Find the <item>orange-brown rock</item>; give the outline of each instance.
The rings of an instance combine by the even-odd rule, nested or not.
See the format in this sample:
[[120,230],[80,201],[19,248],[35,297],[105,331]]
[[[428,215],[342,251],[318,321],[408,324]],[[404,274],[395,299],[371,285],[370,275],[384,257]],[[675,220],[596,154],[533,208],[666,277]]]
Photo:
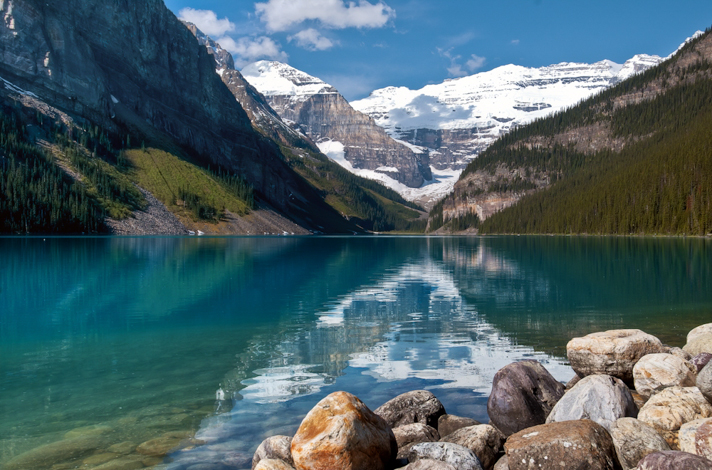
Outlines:
[[397,445],[395,437],[389,425],[356,397],[346,392],[335,392],[323,399],[306,415],[292,441],[291,451],[296,470],[384,470],[391,467],[397,453]]

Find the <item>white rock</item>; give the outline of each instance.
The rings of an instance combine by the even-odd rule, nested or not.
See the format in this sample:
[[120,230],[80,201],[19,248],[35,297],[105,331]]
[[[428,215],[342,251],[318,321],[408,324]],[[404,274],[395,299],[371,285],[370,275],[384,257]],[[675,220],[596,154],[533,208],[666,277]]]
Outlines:
[[673,386],[689,387],[695,386],[696,376],[696,367],[689,362],[677,356],[670,354],[658,353],[660,354],[649,354],[640,359],[633,369],[633,373],[635,388],[638,393],[644,397],[648,397],[654,393],[668,387]]

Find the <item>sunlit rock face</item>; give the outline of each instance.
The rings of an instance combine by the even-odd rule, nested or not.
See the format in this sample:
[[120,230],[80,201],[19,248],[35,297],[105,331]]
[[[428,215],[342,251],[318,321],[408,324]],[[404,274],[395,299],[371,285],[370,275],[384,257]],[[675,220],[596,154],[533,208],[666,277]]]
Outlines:
[[394,140],[368,116],[353,109],[335,88],[319,79],[279,62],[260,61],[243,68],[242,73],[246,80],[264,95],[272,107],[285,121],[294,123],[298,129],[320,145],[326,153],[330,153],[324,144],[339,143],[343,152],[343,157],[353,168],[369,170],[383,174],[410,187],[418,187],[432,178],[427,153],[415,150]]

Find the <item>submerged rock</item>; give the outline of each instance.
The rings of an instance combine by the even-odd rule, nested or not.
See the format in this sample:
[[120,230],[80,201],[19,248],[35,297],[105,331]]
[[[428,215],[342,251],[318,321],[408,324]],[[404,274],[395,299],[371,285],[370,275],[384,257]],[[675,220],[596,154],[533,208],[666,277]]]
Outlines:
[[429,459],[444,462],[459,470],[484,470],[480,462],[476,455],[470,450],[462,446],[456,444],[444,442],[438,442],[434,443],[423,443],[414,445],[411,449],[408,458],[409,462],[416,462],[423,459]]
[[592,375],[584,378],[562,397],[550,413],[546,421],[548,423],[586,419],[590,419],[609,430],[613,423],[621,417],[635,417],[638,411],[632,396],[626,385],[619,379],[606,375]]
[[323,470],[332,469],[355,470],[385,470],[391,466],[397,455],[397,445],[395,437],[389,425],[356,397],[346,392],[335,392],[321,400],[305,417],[291,442],[291,452],[295,468],[299,470]]
[[494,426],[507,436],[532,426],[543,424],[556,403],[564,394],[564,386],[559,382],[539,363],[535,361],[521,361],[504,367],[497,372],[494,377],[492,391],[488,400],[487,408],[489,416]]
[[612,470],[618,468],[614,445],[610,435],[601,425],[589,420],[582,420],[552,423],[541,425],[520,431],[509,438],[505,445],[509,469],[516,470],[548,469],[559,468],[565,469]]
[[673,386],[690,387],[695,385],[697,372],[695,366],[680,357],[670,354],[659,353],[646,355],[634,366],[633,371],[634,382],[636,391],[644,397],[648,397],[654,393],[668,387]]
[[419,390],[402,394],[390,400],[375,410],[376,414],[381,417],[393,428],[409,424],[422,423],[437,429],[439,417],[446,413],[443,405],[431,392],[423,390]]
[[635,469],[642,458],[651,453],[658,451],[670,450],[669,446],[665,440],[655,429],[639,420],[632,418],[621,418],[614,423],[611,427],[610,432],[616,451],[618,458],[623,470]]
[[483,468],[486,470],[492,469],[495,463],[505,441],[505,436],[491,425],[476,425],[470,427],[462,428],[455,432],[441,439],[441,442],[448,442],[460,445],[472,451],[478,458]]
[[633,367],[644,355],[664,352],[664,347],[659,339],[635,328],[594,333],[580,338],[573,338],[567,345],[567,355],[572,367],[576,373],[582,377],[598,374],[614,376],[628,383],[633,383]]
[[102,442],[100,438],[96,436],[90,435],[67,439],[40,446],[18,456],[5,463],[4,470],[22,470],[49,467],[51,464],[84,456],[99,448]]

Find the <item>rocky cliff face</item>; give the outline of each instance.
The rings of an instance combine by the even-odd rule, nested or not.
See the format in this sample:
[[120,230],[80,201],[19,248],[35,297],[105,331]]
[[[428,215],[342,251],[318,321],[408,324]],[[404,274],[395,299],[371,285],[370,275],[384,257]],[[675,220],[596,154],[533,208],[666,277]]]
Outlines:
[[306,209],[311,203],[323,205],[315,193],[281,161],[279,151],[273,143],[255,132],[249,118],[215,72],[215,61],[160,0],[129,1],[69,0],[48,2],[44,0],[6,0],[0,2],[0,7],[4,20],[0,25],[0,76],[36,94],[48,103],[109,128],[122,124],[138,132],[167,137],[207,161],[242,173],[270,204],[297,220],[305,220]]
[[354,168],[372,170],[383,174],[410,187],[418,187],[432,178],[427,153],[416,152],[407,146],[394,140],[369,117],[353,109],[337,90],[320,80],[281,63],[261,61],[242,69],[243,76],[262,93],[283,120],[290,122],[324,149],[324,144],[340,143],[343,147],[343,156]]

